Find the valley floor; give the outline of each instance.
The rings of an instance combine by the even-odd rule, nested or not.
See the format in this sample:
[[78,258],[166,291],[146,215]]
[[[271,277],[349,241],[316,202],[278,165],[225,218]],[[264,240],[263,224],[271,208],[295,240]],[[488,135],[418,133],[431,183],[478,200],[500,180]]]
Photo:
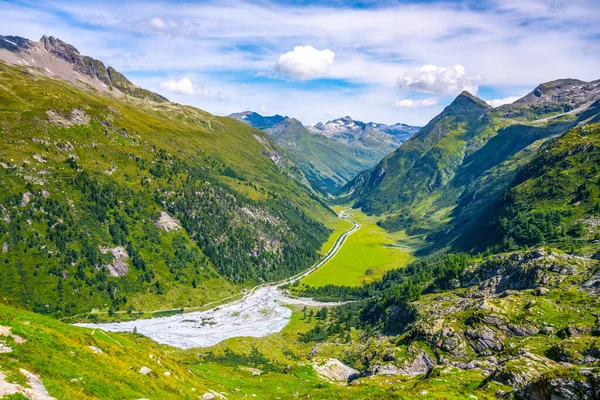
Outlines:
[[[358,286],[381,278],[386,271],[404,266],[415,259],[412,255],[412,251],[418,246],[418,242],[414,239],[407,237],[404,232],[389,233],[377,225],[378,218],[368,216],[357,209],[350,209],[345,211],[351,218],[362,226],[361,230],[349,238],[345,246],[326,264],[310,275],[302,279],[301,283],[314,287],[323,286],[329,284],[347,286]],[[344,208],[339,206],[334,208],[337,212],[341,212]]]

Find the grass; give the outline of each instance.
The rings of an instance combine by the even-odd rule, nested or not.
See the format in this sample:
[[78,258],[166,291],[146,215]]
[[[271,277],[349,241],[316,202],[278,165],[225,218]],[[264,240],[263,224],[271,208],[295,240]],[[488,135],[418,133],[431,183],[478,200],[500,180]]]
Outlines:
[[[403,232],[389,233],[377,225],[377,218],[368,216],[356,209],[346,211],[352,215],[351,219],[363,225],[358,231],[349,236],[340,250],[331,260],[316,271],[303,279],[302,283],[315,287],[331,284],[337,285],[358,286],[381,278],[386,271],[404,266],[411,262],[414,258],[411,253],[418,243]],[[344,207],[336,207],[335,210],[339,212]],[[332,238],[335,232],[326,244],[333,243]]]
[[324,255],[328,253],[331,249],[335,243],[338,238],[345,232],[349,230],[353,225],[349,222],[340,218],[332,218],[327,224],[328,227],[333,230],[328,239],[322,246],[321,251],[320,249],[319,254]]

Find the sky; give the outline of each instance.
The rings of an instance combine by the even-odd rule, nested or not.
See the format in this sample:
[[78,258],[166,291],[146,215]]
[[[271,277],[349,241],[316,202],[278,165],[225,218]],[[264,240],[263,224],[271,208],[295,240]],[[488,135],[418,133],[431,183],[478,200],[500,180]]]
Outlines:
[[174,101],[195,106],[219,115],[249,110],[266,115],[279,114],[298,118],[307,125],[348,115],[357,120],[424,125],[465,89],[494,106],[513,101],[531,91],[540,83],[562,78],[600,79],[600,0],[459,0],[370,1],[336,0],[324,2],[308,0],[268,1],[113,1],[97,2],[58,0],[0,0],[1,34],[22,36],[36,41],[44,34],[57,37],[75,46],[81,53],[99,59],[123,73],[136,84],[159,93]]

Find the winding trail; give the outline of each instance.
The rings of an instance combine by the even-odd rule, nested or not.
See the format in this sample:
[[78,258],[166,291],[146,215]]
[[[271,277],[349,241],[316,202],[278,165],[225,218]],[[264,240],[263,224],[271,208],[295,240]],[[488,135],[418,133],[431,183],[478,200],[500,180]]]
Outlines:
[[130,332],[134,330],[160,343],[186,349],[196,347],[209,347],[232,337],[261,337],[278,332],[286,326],[292,316],[292,310],[282,304],[317,306],[332,306],[344,303],[319,302],[311,299],[287,297],[279,288],[283,285],[298,281],[321,267],[337,254],[349,236],[362,226],[348,217],[343,210],[338,216],[352,223],[352,228],[340,235],[326,255],[306,271],[281,281],[256,286],[239,300],[230,302],[206,311],[198,311],[166,317],[153,318],[124,322],[96,324],[75,324],[81,326],[115,332]]

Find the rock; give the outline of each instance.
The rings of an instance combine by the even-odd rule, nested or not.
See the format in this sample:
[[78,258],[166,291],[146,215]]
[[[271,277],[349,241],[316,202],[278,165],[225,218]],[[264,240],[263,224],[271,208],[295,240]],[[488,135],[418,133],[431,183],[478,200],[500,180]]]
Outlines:
[[361,376],[357,370],[347,366],[338,360],[334,358],[330,358],[324,365],[320,366],[314,363],[313,367],[317,373],[319,375],[328,379],[340,381],[344,381],[349,382]]
[[562,377],[550,379],[543,378],[511,393],[513,398],[519,400],[543,400],[547,399],[556,400],[588,400],[600,398],[600,376],[596,373],[582,379],[578,380],[566,377]]
[[433,346],[450,354],[456,357],[461,357],[466,356],[466,345],[462,337],[451,327],[448,326],[436,332],[433,336],[431,341]]
[[251,373],[252,376],[260,376],[263,372],[262,370],[254,368],[248,367],[240,367],[241,369]]
[[156,226],[169,232],[173,231],[177,231],[181,229],[181,226],[179,222],[164,211],[161,211],[159,219],[152,222],[156,225]]
[[546,252],[543,248],[537,248],[539,249],[535,249],[530,252],[529,251],[528,257],[531,258],[535,259],[544,257],[547,253]]
[[145,366],[142,366],[138,372],[141,374],[146,375],[150,374],[152,371],[151,369]]
[[111,253],[114,258],[110,263],[103,266],[109,271],[109,275],[113,277],[120,277],[126,275],[128,271],[127,259],[130,257],[127,251],[124,246],[117,246],[113,248],[103,247],[101,245],[100,250],[103,254]]
[[214,394],[207,392],[208,393],[204,393],[200,398],[202,400],[214,400],[215,398]]
[[596,252],[592,257],[592,259],[596,260],[600,260],[600,251]]
[[558,330],[557,335],[561,338],[567,338],[578,337],[582,336],[589,335],[592,331],[591,327],[571,326]]
[[487,350],[502,351],[504,347],[503,342],[500,338],[498,338],[496,333],[493,329],[489,327],[484,325],[476,329],[470,329],[465,332],[465,337],[470,340],[470,345],[473,350],[477,353],[481,353],[487,351]]
[[397,360],[396,359],[394,352],[394,349],[387,349],[385,354],[383,357],[383,361],[389,362]]
[[95,353],[98,354],[103,354],[103,351],[100,349],[96,347],[92,346],[89,346],[87,347]]
[[49,124],[61,127],[66,128],[73,126],[78,126],[85,125],[89,124],[90,120],[90,116],[85,113],[85,111],[79,108],[74,108],[68,116],[64,116],[57,112],[49,109],[46,113],[47,116],[46,121]]
[[554,328],[552,327],[545,327],[540,330],[541,335],[542,334],[548,336],[554,333]]
[[22,199],[20,203],[20,206],[23,207],[27,206],[31,199],[32,195],[32,193],[30,192],[26,192],[22,195]]
[[550,290],[544,287],[540,287],[535,291],[536,296],[542,296],[547,295],[550,291]]

